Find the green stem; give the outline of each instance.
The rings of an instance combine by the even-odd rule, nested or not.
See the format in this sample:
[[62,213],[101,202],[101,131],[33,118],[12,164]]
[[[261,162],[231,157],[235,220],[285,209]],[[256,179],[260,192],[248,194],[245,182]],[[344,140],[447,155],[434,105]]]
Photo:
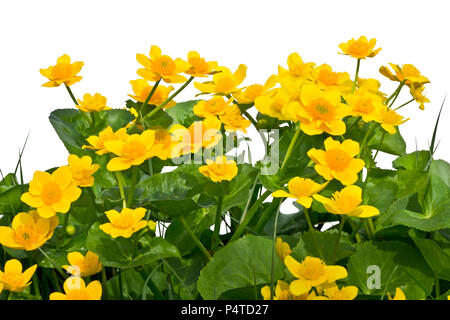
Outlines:
[[214,250],[220,241],[219,235],[221,220],[222,222],[222,210],[223,198],[221,195],[218,199],[216,212],[214,230],[212,240],[212,247],[210,247]]
[[70,214],[70,211],[69,211],[65,214],[63,224],[63,236],[62,240],[64,241],[66,240],[67,230],[68,223]]
[[299,126],[294,135],[294,136],[289,145],[283,162],[280,170],[280,174],[281,176],[286,168],[286,165],[291,155],[297,141],[301,132],[300,125]]
[[397,110],[401,108],[414,101],[415,99],[414,98],[410,100],[396,108],[393,110]]
[[316,233],[317,230],[313,227],[308,210],[307,208],[303,207],[303,209],[304,215],[306,219],[313,238],[314,243],[319,254],[321,259],[323,260],[324,256],[323,257],[323,252],[322,248],[319,243],[317,238]]
[[374,239],[369,227],[367,222],[368,221],[364,220],[363,225],[366,231],[367,235],[367,236],[369,239],[369,240],[373,241]]
[[194,78],[192,75],[179,89],[162,103],[145,116],[143,120],[147,120],[149,119],[161,109],[163,108],[171,101],[185,88],[189,85],[189,84]]
[[155,84],[152,88],[152,89],[149,93],[142,105],[141,108],[141,109],[146,107],[151,98],[154,94],[161,80],[160,78],[159,80],[155,82]]
[[133,203],[134,199],[134,195],[136,184],[137,173],[138,169],[137,166],[133,166],[132,171],[131,183],[128,196],[128,200],[127,203],[129,207],[131,207]]
[[381,148],[382,144],[384,140],[386,131],[384,129],[382,135],[382,136],[378,147],[375,154],[373,158],[373,162],[375,163],[376,158]]
[[435,291],[436,297],[437,299],[440,295],[440,285],[439,280],[437,277],[435,280]]
[[272,214],[274,209],[278,206],[282,199],[283,198],[279,198],[272,201],[272,202],[263,212],[254,229],[255,232],[260,233],[261,231],[267,223],[270,218]]
[[274,286],[274,269],[276,250],[276,241],[277,231],[278,219],[281,205],[281,201],[278,206],[275,218],[273,235],[272,242],[273,240],[272,247],[272,252],[271,271],[271,281],[270,300],[273,300]]
[[120,269],[118,269],[119,286],[120,298],[122,301],[123,299],[123,285],[122,274],[122,270]]
[[351,129],[360,121],[361,117],[362,116],[358,116],[354,122],[346,129],[346,132],[349,132],[350,130]]
[[352,93],[354,93],[358,79],[359,70],[360,66],[360,63],[361,59],[357,59],[357,64],[356,69],[355,76],[352,87],[351,92]]
[[106,300],[108,300],[107,281],[107,279],[105,267],[103,265],[101,274],[102,278],[102,286],[103,298]]
[[75,104],[75,105],[79,105],[79,104],[76,99],[72,91],[69,86],[68,86],[65,84],[64,84],[70,96]]
[[67,274],[63,272],[63,271],[59,269],[60,267],[56,262],[45,253],[42,249],[43,248],[38,248],[38,249],[48,260],[53,266],[54,268],[63,278],[67,278]]
[[267,190],[260,196],[262,197],[258,198],[249,210],[243,221],[241,222],[233,235],[230,240],[230,242],[235,240],[237,239],[241,236],[245,229],[247,225],[251,220],[262,204],[265,199],[271,194],[271,190]]
[[126,208],[127,206],[125,194],[124,189],[124,179],[122,173],[119,171],[115,171],[114,174],[118,183],[119,189],[120,194],[122,199],[123,199],[123,208]]
[[209,261],[211,260],[211,256],[207,250],[203,245],[202,243],[194,233],[190,227],[187,223],[183,216],[179,216],[178,219],[181,223],[185,229],[188,233],[191,238],[203,254],[207,259]]
[[[263,134],[263,133],[260,132],[257,127],[257,121],[246,111],[243,112],[243,113],[250,121],[258,132],[265,146],[269,143],[268,142]],[[266,146],[266,151],[267,149],[267,147]]]
[[332,263],[333,265],[336,261],[336,257],[339,244],[339,243],[344,225],[346,220],[346,216],[344,215],[343,215],[340,223],[339,228],[338,236],[335,243],[333,253],[332,259]]
[[375,123],[371,123],[361,143],[359,152],[357,156],[357,158],[360,158],[361,155],[364,148],[365,150],[367,142],[367,141],[370,134],[374,129],[375,127]]
[[[386,105],[390,104],[389,105],[388,108],[389,110],[390,108],[397,98],[401,90],[405,83],[405,81],[402,81],[396,89],[391,95],[384,103]],[[391,99],[393,99],[393,101],[389,104],[389,103]]]
[[372,219],[370,216],[368,219],[367,217],[367,221],[369,228],[369,229],[372,235],[372,238],[375,239],[375,230]]

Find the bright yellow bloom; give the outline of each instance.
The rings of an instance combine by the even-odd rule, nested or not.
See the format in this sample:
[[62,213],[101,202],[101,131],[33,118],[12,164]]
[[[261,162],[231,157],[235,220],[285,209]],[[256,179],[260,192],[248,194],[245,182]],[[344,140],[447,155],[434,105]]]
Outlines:
[[98,255],[88,250],[84,257],[80,252],[72,252],[68,253],[67,258],[70,265],[64,265],[62,266],[69,274],[80,277],[86,277],[97,273],[102,270],[102,264],[99,260]]
[[251,125],[251,121],[243,117],[241,113],[240,109],[237,105],[233,105],[226,109],[225,113],[219,116],[220,121],[224,124],[224,127],[227,132],[234,132],[238,130],[242,131],[243,133],[247,133],[246,129]]
[[247,68],[244,64],[240,64],[237,70],[233,74],[227,67],[217,67],[213,76],[213,80],[202,83],[195,82],[194,86],[203,93],[213,93],[223,95],[227,95],[242,90],[237,88],[243,81],[246,76],[246,72]]
[[2,293],[4,286],[4,285],[1,281],[0,283],[0,295]]
[[356,297],[358,293],[358,288],[355,286],[346,286],[339,289],[337,285],[335,284],[331,284],[333,285],[329,285],[325,286],[324,290],[324,294],[330,299],[328,300],[354,300]]
[[105,143],[109,141],[116,141],[114,140],[126,141],[128,136],[127,131],[126,133],[126,128],[122,128],[113,133],[112,128],[108,126],[107,128],[100,132],[98,136],[91,136],[86,139],[91,146],[84,145],[82,149],[88,149],[97,150],[96,153],[100,155],[103,155],[110,152],[105,146]]
[[364,79],[360,78],[358,78],[358,88],[361,89],[365,90],[373,94],[375,94],[383,98],[387,95],[379,90],[381,85],[379,81],[375,79],[371,78]]
[[347,276],[347,272],[345,268],[341,266],[327,266],[321,259],[308,256],[300,263],[296,261],[292,256],[288,256],[283,260],[286,266],[292,275],[293,275],[298,279],[291,282],[290,287],[290,292],[294,295],[298,296],[307,293],[314,287],[334,282],[339,279],[346,278]]
[[177,146],[179,142],[175,140],[177,139],[170,133],[170,131],[163,128],[155,128],[155,145],[160,145],[159,152],[157,155],[161,160],[165,160],[171,158],[180,156],[178,155],[180,154],[174,154],[172,153],[173,149]]
[[90,93],[86,93],[83,97],[83,100],[77,99],[77,100],[79,104],[75,106],[82,111],[85,112],[94,112],[106,110],[110,110],[112,108],[107,107],[106,104],[107,98],[98,93],[95,93],[93,97]]
[[419,86],[430,82],[429,79],[422,75],[416,67],[411,64],[405,64],[401,66],[391,63],[388,64],[394,69],[395,75],[390,71],[388,67],[384,66],[380,66],[379,72],[391,80],[400,82],[404,81],[406,85],[410,85],[414,83]]
[[403,292],[400,288],[396,288],[396,291],[394,297],[392,298],[388,292],[388,299],[391,300],[406,300],[405,294]]
[[[129,96],[139,102],[143,103],[146,99],[153,88],[146,80],[142,79],[135,80],[130,81],[134,95],[129,94]],[[157,106],[163,103],[169,96],[170,92],[174,90],[174,86],[169,86],[167,87],[162,85],[158,85],[152,96],[148,102],[149,105],[155,105]],[[163,109],[168,109],[176,104],[176,102],[172,100]]]
[[173,154],[180,154],[195,153],[203,147],[208,148],[212,148],[219,142],[222,137],[220,132],[221,126],[220,120],[215,117],[210,117],[200,121],[196,121],[188,128],[178,124],[172,126],[169,130],[175,138],[179,142],[174,149]]
[[310,208],[312,203],[312,195],[320,192],[327,186],[328,182],[323,184],[319,184],[308,178],[293,177],[288,183],[288,188],[289,192],[282,190],[278,190],[272,193],[272,197],[278,198],[279,197],[285,197],[297,199],[296,202],[297,202],[306,208]]
[[73,181],[76,186],[83,187],[89,187],[94,185],[94,179],[93,175],[101,167],[97,164],[92,164],[92,158],[89,156],[84,156],[80,158],[76,155],[70,155],[68,158],[68,167],[71,172]]
[[90,282],[87,286],[82,278],[78,277],[70,277],[65,280],[64,285],[64,290],[65,294],[58,292],[51,293],[49,297],[50,300],[100,300],[102,293],[102,288],[101,283],[97,280]]
[[338,47],[342,50],[341,54],[348,55],[358,59],[364,59],[367,57],[373,57],[377,55],[382,48],[374,49],[376,43],[376,39],[372,39],[368,40],[365,36],[361,36],[357,41],[353,38],[345,43],[341,43]]
[[306,85],[301,89],[300,98],[300,102],[295,101],[288,104],[282,111],[286,117],[294,121],[300,121],[300,127],[302,131],[308,135],[316,135],[326,132],[332,135],[340,135],[344,134],[346,130],[346,126],[342,119],[349,114],[350,108],[341,102],[341,94],[336,91],[322,91],[317,85]]
[[132,166],[140,165],[146,160],[161,153],[162,145],[155,143],[155,130],[147,130],[139,134],[130,135],[124,140],[118,140],[106,141],[105,144],[106,149],[118,156],[109,161],[106,168],[110,171],[121,171],[129,169]]
[[207,63],[205,59],[200,57],[199,53],[195,51],[192,51],[188,53],[188,62],[190,66],[190,67],[185,73],[195,77],[206,77],[211,74],[212,74],[215,69],[218,65],[217,62],[213,61],[208,62]]
[[226,109],[232,106],[233,98],[226,100],[221,96],[213,96],[211,99],[206,101],[202,100],[197,103],[193,108],[194,114],[202,118],[206,118],[214,116],[223,115],[226,111]]
[[157,81],[163,79],[167,83],[181,83],[186,81],[186,78],[179,74],[186,72],[191,66],[185,61],[179,58],[174,60],[170,57],[166,55],[162,55],[159,47],[152,45],[150,51],[150,58],[142,54],[136,54],[137,61],[145,68],[138,69],[137,74],[146,80],[151,81]]
[[39,215],[44,218],[50,218],[56,215],[57,212],[63,213],[67,213],[69,210],[72,202],[76,201],[81,196],[81,189],[74,184],[70,169],[66,166],[57,169],[51,174],[46,172],[38,171],[34,173],[33,179],[29,184],[29,192],[25,193],[20,197],[22,201],[32,207],[36,208]]
[[214,182],[220,182],[224,180],[230,181],[236,176],[238,172],[238,168],[234,160],[227,160],[225,156],[218,156],[214,161],[210,159],[206,160],[207,165],[199,167],[200,173],[212,180]]
[[363,160],[353,158],[359,154],[359,143],[349,139],[345,140],[341,143],[329,137],[324,141],[325,151],[313,148],[308,151],[307,154],[315,164],[315,169],[319,174],[327,180],[338,179],[343,185],[349,185],[355,183],[358,178],[357,174],[361,171],[365,164]]
[[46,69],[40,69],[40,74],[51,80],[43,84],[44,87],[57,87],[64,83],[65,85],[69,86],[81,80],[83,78],[80,76],[76,76],[80,71],[84,64],[83,62],[77,62],[71,63],[70,57],[66,54],[65,54],[57,59],[57,64]]
[[[289,283],[286,282],[278,279],[277,284],[275,289],[275,293],[273,297],[273,300],[317,300],[312,298],[316,297],[313,293],[311,294],[306,293],[298,296],[293,295],[290,291],[290,287]],[[262,294],[264,300],[270,300],[270,288],[269,286],[265,286],[261,288],[261,296]]]
[[123,208],[120,214],[117,210],[112,210],[105,212],[105,213],[110,222],[100,225],[99,228],[104,232],[108,234],[113,238],[121,237],[128,238],[134,233],[138,231],[147,226],[147,221],[143,220],[147,210],[144,208],[131,209],[127,208]]
[[368,91],[364,89],[360,88],[355,92],[346,96],[345,98],[348,104],[351,108],[350,115],[357,117],[361,117],[365,122],[375,121],[379,116],[380,112],[385,108],[382,101],[382,97]]
[[396,133],[396,129],[395,127],[400,125],[409,120],[409,119],[410,118],[406,119],[395,111],[391,109],[384,107],[381,111],[376,121],[380,123],[382,128],[391,134],[395,134]]
[[326,90],[345,91],[351,91],[353,81],[350,78],[348,72],[333,72],[331,66],[323,64],[313,69],[312,73],[315,83],[322,89]]
[[345,187],[340,191],[336,191],[333,195],[331,199],[324,197],[320,195],[314,195],[314,199],[322,203],[328,212],[334,214],[344,214],[350,216],[362,218],[371,217],[379,214],[379,210],[373,206],[365,205],[360,205],[362,202],[362,189],[355,185],[350,185]]
[[285,92],[285,90],[279,90],[275,89],[273,96],[260,96],[255,99],[255,106],[258,111],[263,114],[275,118],[282,120],[288,120],[283,114],[282,112],[284,108],[290,101],[289,96]]
[[424,88],[425,90],[424,86],[418,86],[414,84],[411,84],[410,87],[410,92],[414,100],[418,103],[419,103],[419,108],[422,110],[424,110],[424,103],[427,103],[431,101],[423,94]]
[[57,216],[48,219],[40,217],[36,210],[34,210],[29,213],[20,212],[13,218],[12,227],[0,226],[0,242],[3,246],[14,249],[19,249],[29,251],[34,250],[42,246],[45,242],[51,238],[59,220]]
[[302,79],[312,80],[312,71],[315,63],[310,62],[304,63],[302,59],[298,53],[293,53],[289,55],[287,60],[288,70],[287,70],[280,66],[278,68],[278,79],[282,85],[287,81]]
[[277,237],[276,241],[276,245],[275,247],[277,256],[278,256],[281,261],[284,261],[284,258],[292,253],[292,251],[288,243],[283,241],[280,237]]
[[12,259],[5,262],[4,271],[0,271],[0,283],[4,283],[4,289],[13,292],[20,292],[22,291],[31,284],[30,280],[35,272],[37,268],[36,264],[30,267],[22,272],[22,265],[20,261],[16,259]]
[[276,85],[277,79],[276,75],[271,75],[264,85],[258,84],[254,84],[247,87],[241,91],[233,93],[233,96],[239,104],[249,104],[254,103],[255,99],[261,96],[271,96],[275,90],[270,90]]

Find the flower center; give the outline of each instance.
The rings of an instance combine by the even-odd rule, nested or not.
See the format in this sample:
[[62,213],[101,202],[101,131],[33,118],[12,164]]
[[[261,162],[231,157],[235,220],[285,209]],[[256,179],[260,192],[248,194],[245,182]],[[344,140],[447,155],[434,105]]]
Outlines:
[[301,273],[304,278],[310,280],[315,280],[317,279],[324,274],[325,268],[325,267],[322,262],[318,261],[311,261],[304,263],[300,266],[301,270]]
[[366,53],[368,49],[368,45],[365,43],[358,41],[356,41],[349,46],[349,52],[359,55],[362,55]]
[[190,61],[188,62],[192,65],[193,71],[193,72],[202,74],[206,74],[209,70],[209,66],[205,60],[204,58],[192,58],[188,60]]
[[308,196],[310,196],[312,188],[313,188],[314,184],[314,182],[313,181],[308,179],[309,180],[304,180],[304,181],[290,186],[289,191],[299,197]]
[[218,92],[224,93],[228,93],[232,91],[234,89],[235,85],[234,80],[230,77],[223,77],[219,79],[218,79],[216,83],[216,87]]
[[225,176],[228,172],[228,165],[226,164],[214,164],[211,169],[217,176]]
[[14,240],[25,247],[29,247],[28,246],[36,243],[40,240],[41,236],[34,227],[30,226],[25,226],[23,225],[14,231]]
[[345,170],[348,166],[352,158],[345,152],[341,150],[337,149],[332,149],[334,150],[330,150],[326,151],[326,155],[325,156],[327,163],[331,169],[337,171],[341,171]]
[[124,157],[131,159],[135,159],[144,155],[146,150],[145,146],[142,142],[138,141],[132,141],[128,144],[126,144],[123,148],[123,153]]
[[319,72],[318,79],[319,81],[328,86],[335,85],[336,85],[338,80],[338,76],[337,73],[328,71],[329,70],[322,70]]
[[367,98],[360,98],[356,103],[354,107],[354,111],[357,112],[364,114],[369,114],[373,112],[374,111],[374,107],[372,103],[372,100]]
[[69,64],[58,64],[54,66],[52,70],[52,74],[53,80],[60,80],[68,78],[71,76],[71,65]]
[[329,120],[333,118],[334,112],[334,106],[332,105],[326,100],[322,98],[320,98],[312,101],[310,106],[309,109],[310,113],[312,114],[314,118],[324,120]]
[[176,67],[174,61],[168,56],[164,55],[158,58],[157,58],[153,64],[153,71],[158,74],[163,75],[170,75],[174,73]]
[[123,214],[122,212],[121,216],[114,220],[113,225],[117,228],[122,229],[126,229],[130,228],[133,224],[134,221],[132,216],[129,214]]
[[49,182],[44,185],[44,186],[41,193],[41,197],[45,204],[47,205],[51,205],[60,201],[62,197],[63,193],[58,183],[53,182]]
[[335,202],[337,207],[344,213],[348,213],[354,210],[361,202],[360,198],[356,196],[352,196],[348,194],[343,195],[342,193],[336,192],[333,196],[333,198]]

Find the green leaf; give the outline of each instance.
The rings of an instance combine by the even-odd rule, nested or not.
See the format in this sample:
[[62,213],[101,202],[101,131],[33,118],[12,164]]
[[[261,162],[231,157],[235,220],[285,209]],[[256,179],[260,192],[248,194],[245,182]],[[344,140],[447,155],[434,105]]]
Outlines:
[[[131,122],[134,118],[128,110],[116,109],[107,110],[83,115],[81,111],[74,109],[59,109],[51,112],[49,119],[52,125],[68,151],[79,156],[91,153],[82,149],[82,146],[87,144],[86,139],[92,135],[97,135],[100,131],[104,130],[107,126],[111,126],[114,131],[115,131]],[[91,125],[87,118],[91,119],[93,127]]]
[[[422,292],[420,298],[424,298],[430,294],[434,283],[434,279],[431,271],[426,262],[418,250],[404,243],[397,241],[385,241],[381,242],[363,243],[357,245],[355,254],[350,257],[347,266],[348,273],[347,284],[357,286],[363,294],[372,295],[382,295],[388,292],[394,292],[397,287],[408,285],[420,288]],[[375,280],[379,274],[379,283]]]
[[28,189],[28,187],[26,184],[25,186],[17,185],[1,193],[0,194],[0,214],[15,214],[19,213],[23,209],[27,207],[24,203],[22,203],[20,199],[22,195],[22,193]]
[[164,258],[173,257],[180,258],[177,248],[172,245],[164,239],[157,237],[153,238],[149,237],[142,237],[139,242],[142,248],[134,246],[131,238],[126,239],[122,237],[114,238],[99,229],[99,223],[96,223],[90,228],[86,242],[86,247],[93,252],[100,256],[103,265],[107,266],[123,268],[133,267],[145,265]]
[[429,151],[416,151],[411,153],[410,153],[400,157],[394,160],[392,164],[395,169],[400,170],[417,170],[424,171],[430,159],[430,155]]
[[[396,134],[390,134],[386,132],[381,126],[377,126],[374,131],[373,135],[368,142],[368,148],[373,149],[378,149],[384,152],[395,155],[404,155],[406,152],[406,144],[399,131],[398,128]],[[383,140],[380,147],[380,143],[383,138]]]
[[120,294],[119,286],[122,285],[122,289],[123,299],[134,300],[142,299],[141,298],[142,291],[144,287],[144,279],[140,273],[133,269],[127,269],[123,270],[120,270],[122,280],[120,284],[118,275],[111,278],[107,281],[107,291],[109,299],[113,298],[117,300],[121,299]]
[[437,278],[444,279],[450,282],[450,253],[448,249],[450,242],[447,241],[447,252],[439,246],[437,242],[431,239],[427,239],[420,236],[419,237],[419,233],[414,230],[410,230],[409,234],[420,251]]
[[0,182],[0,194],[5,191],[17,185],[18,183],[15,174],[11,173],[9,174],[7,174]]
[[[308,256],[321,257],[321,252],[323,252],[323,256],[322,258],[326,263],[330,264],[334,263],[334,250],[335,244],[338,238],[338,230],[328,230],[321,232],[315,232],[316,239],[320,248],[317,247],[314,238],[314,234],[310,231],[303,232],[297,245],[293,249],[292,255],[300,261]],[[349,238],[348,234],[342,232],[336,252],[336,261],[346,258],[352,255],[355,250]]]
[[174,106],[166,110],[167,114],[174,120],[174,123],[182,125],[188,127],[196,121],[203,120],[193,114],[193,107],[201,100],[191,100],[184,102],[178,103]]
[[[265,238],[251,235],[247,235],[229,244],[216,252],[212,259],[201,271],[197,286],[200,293],[204,299],[216,299],[229,290],[256,286],[270,283],[271,279],[272,253],[272,240]],[[275,281],[283,277],[283,266],[277,257],[275,257],[273,268]],[[254,297],[252,293],[247,299],[253,299]]]

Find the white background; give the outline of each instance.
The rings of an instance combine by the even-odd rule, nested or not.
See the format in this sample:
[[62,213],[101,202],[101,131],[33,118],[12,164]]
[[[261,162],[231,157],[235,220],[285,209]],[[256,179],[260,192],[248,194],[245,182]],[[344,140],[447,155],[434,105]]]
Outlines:
[[[360,77],[373,77],[382,81],[382,91],[390,94],[397,86],[378,73],[379,66],[392,62],[399,64],[412,63],[431,80],[425,92],[431,101],[422,112],[413,102],[400,113],[412,119],[400,127],[408,146],[408,152],[414,151],[416,140],[419,149],[427,148],[439,108],[450,87],[450,64],[449,11],[445,1],[246,1],[97,1],[0,1],[0,168],[5,173],[13,171],[18,157],[18,151],[30,131],[30,139],[23,158],[25,179],[30,180],[35,170],[44,170],[65,164],[68,155],[48,120],[49,113],[58,108],[72,108],[73,104],[64,87],[52,88],[40,87],[47,80],[39,74],[39,69],[55,64],[57,57],[67,52],[74,61],[85,61],[82,71],[83,80],[71,87],[79,99],[85,93],[98,92],[107,97],[109,107],[123,108],[131,89],[129,81],[138,78],[136,71],[139,66],[135,58],[136,53],[148,54],[151,45],[156,44],[169,56],[186,58],[187,51],[195,50],[209,60],[215,60],[234,71],[241,62],[248,66],[247,78],[243,84],[262,83],[272,74],[276,73],[278,65],[286,66],[287,55],[298,51],[303,59],[317,64],[328,63],[337,71],[348,71],[353,78],[356,60],[337,53],[339,43],[361,35],[377,39],[382,51],[374,58],[361,61]],[[441,141],[436,157],[450,161],[449,101],[444,109],[438,134]],[[197,92],[191,86],[178,100],[189,99]],[[392,157],[379,157],[382,166],[389,167]],[[401,103],[411,99],[406,89],[397,101]]]

